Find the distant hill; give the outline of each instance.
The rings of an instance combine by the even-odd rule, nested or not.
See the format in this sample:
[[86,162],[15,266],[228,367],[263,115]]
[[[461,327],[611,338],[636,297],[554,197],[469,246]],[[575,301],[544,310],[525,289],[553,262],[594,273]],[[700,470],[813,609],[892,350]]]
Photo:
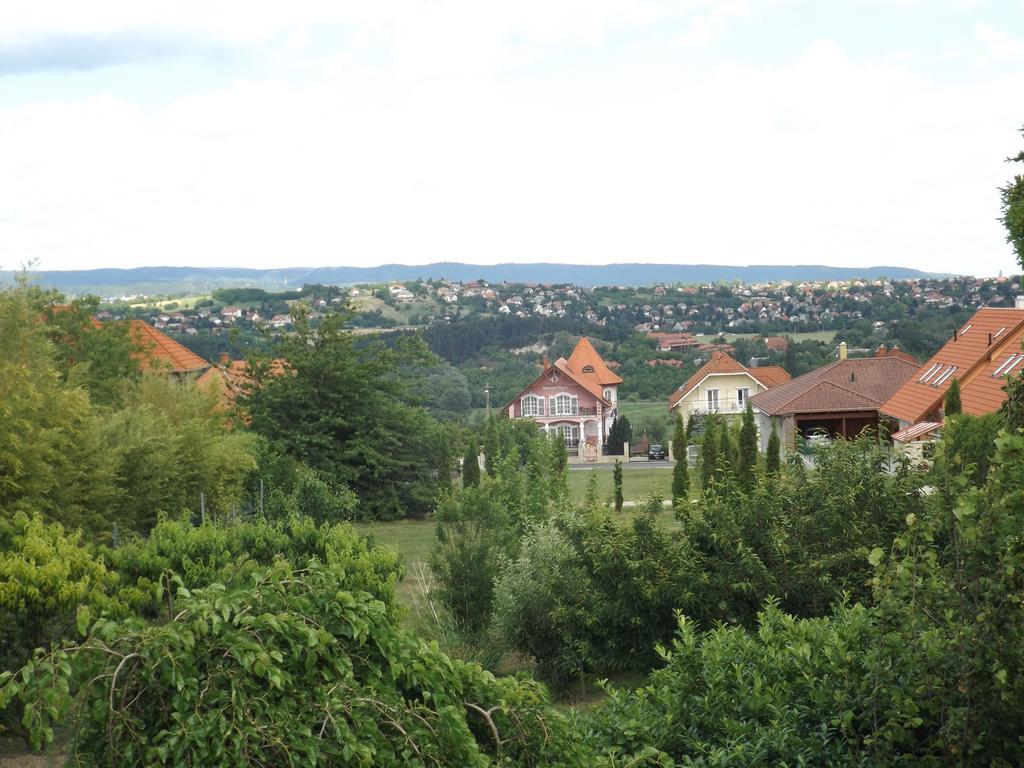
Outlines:
[[[640,286],[661,283],[700,284],[718,282],[808,281],[887,277],[894,279],[909,279],[944,276],[907,268],[886,266],[864,267],[834,267],[819,265],[762,265],[740,266],[631,263],[603,265],[580,265],[553,263],[512,263],[489,265],[443,262],[417,266],[394,264],[371,267],[341,267],[258,269],[202,267],[142,267],[130,269],[101,269],[66,271],[43,271],[34,273],[41,283],[69,293],[128,294],[138,293],[159,294],[199,293],[226,286],[244,286],[278,288],[314,283],[342,285],[431,278],[470,281],[559,284]],[[0,272],[0,282],[8,282],[14,277],[12,272]]]

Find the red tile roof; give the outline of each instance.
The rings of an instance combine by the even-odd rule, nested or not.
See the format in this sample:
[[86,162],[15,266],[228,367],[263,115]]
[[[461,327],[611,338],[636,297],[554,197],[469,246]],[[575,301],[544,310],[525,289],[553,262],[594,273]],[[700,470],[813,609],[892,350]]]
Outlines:
[[132,340],[140,349],[137,355],[140,365],[143,370],[153,367],[161,368],[173,373],[187,373],[203,371],[210,367],[210,363],[192,352],[182,345],[141,320],[133,319],[130,323],[130,333]]
[[[965,414],[979,415],[997,410],[1004,400],[1005,371],[999,369],[1009,362],[1011,354],[1022,353],[1021,343],[1024,338],[1024,310],[985,307],[978,310],[932,358],[919,368],[916,374],[894,393],[881,408],[883,414],[911,423],[928,418],[934,420],[942,406],[946,391],[954,378],[960,382],[962,409]],[[1015,374],[1023,370],[1020,362],[1011,371]]]
[[578,376],[588,377],[600,387],[620,384],[623,380],[608,368],[587,337],[583,336],[579,341],[568,359],[567,368]]
[[[237,397],[247,392],[253,382],[247,360],[237,360],[223,359],[219,364],[212,366],[199,376],[196,382],[199,386],[218,386],[222,404],[225,408],[233,405]],[[284,360],[275,359],[270,361],[268,372],[274,376],[279,376],[284,372],[286,364]]]
[[751,397],[751,402],[758,410],[771,415],[785,415],[800,413],[876,410],[917,370],[917,365],[899,357],[886,356],[882,358],[851,358],[835,362]]
[[788,380],[790,375],[779,366],[767,366],[759,368],[747,368],[727,354],[720,351],[713,351],[710,359],[677,390],[669,397],[669,409],[673,407],[696,387],[703,379],[712,374],[722,374],[737,373],[749,375],[765,387],[770,388]]

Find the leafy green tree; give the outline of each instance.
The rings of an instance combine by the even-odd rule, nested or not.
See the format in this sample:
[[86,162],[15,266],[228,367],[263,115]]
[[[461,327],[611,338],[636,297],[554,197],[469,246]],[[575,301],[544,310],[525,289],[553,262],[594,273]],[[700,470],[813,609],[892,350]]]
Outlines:
[[960,387],[957,379],[954,378],[951,383],[946,393],[944,405],[944,412],[945,416],[955,416],[961,414],[962,410]]
[[463,487],[473,487],[479,484],[480,480],[480,470],[478,456],[478,450],[475,440],[471,438],[467,445],[462,465],[463,483]]
[[675,505],[685,502],[689,494],[688,451],[687,433],[683,426],[682,416],[677,410],[675,420],[675,429],[672,443],[672,447],[675,464],[673,469],[672,490],[672,497]]
[[[1013,248],[1019,262],[1024,268],[1024,176],[1017,174],[1007,185],[1001,188],[1001,220],[1007,232],[1007,241]],[[1024,163],[1024,149],[1014,157],[1007,159],[1011,162]],[[1024,135],[1024,127],[1020,130]]]
[[389,349],[378,343],[357,343],[357,337],[345,328],[345,315],[327,315],[315,329],[304,312],[294,312],[295,332],[284,338],[276,352],[287,361],[286,375],[257,377],[256,387],[240,402],[251,415],[253,430],[332,481],[350,487],[360,499],[360,515],[384,519],[427,513],[441,485],[448,483],[454,457],[442,438],[446,431],[421,408],[411,404],[410,388],[417,371],[433,358],[416,339],[404,339]]
[[237,513],[244,491],[243,484],[256,468],[257,438],[249,432],[227,428],[215,393],[204,391],[189,381],[182,381],[157,373],[145,375],[137,387],[129,393],[123,408],[110,414],[102,424],[101,435],[114,467],[117,493],[109,504],[109,519],[128,531],[149,532],[162,514],[174,519],[199,518],[203,507],[208,518],[224,517]]
[[251,584],[232,587],[216,584],[198,590],[178,589],[178,613],[157,627],[135,621],[96,620],[81,643],[40,656],[22,677],[0,677],[0,698],[18,697],[26,703],[26,724],[39,744],[53,737],[49,728],[55,712],[78,711],[71,752],[73,761],[99,765],[239,765],[259,762],[268,765],[521,765],[584,766],[594,759],[571,738],[566,719],[551,707],[541,687],[529,681],[495,677],[478,666],[449,658],[435,646],[398,629],[382,604],[366,592],[348,590],[338,572],[312,560],[300,570],[279,566],[252,575]]
[[546,522],[529,529],[517,557],[505,565],[495,589],[495,625],[497,633],[510,648],[535,658],[540,676],[561,687],[582,673],[602,674],[630,669],[644,669],[654,661],[653,646],[669,637],[675,622],[674,609],[688,605],[695,576],[686,540],[666,533],[656,522],[661,510],[661,498],[650,497],[625,527],[610,511],[599,507],[581,511],[559,510]]
[[719,463],[718,437],[716,433],[717,425],[714,416],[708,415],[703,420],[704,431],[701,443],[701,474],[702,488],[707,489],[715,478]]
[[780,469],[781,460],[780,453],[780,442],[778,434],[774,424],[773,423],[767,444],[766,461],[766,473],[771,476],[778,476]]
[[735,475],[737,467],[735,459],[735,446],[728,423],[723,421],[718,427],[717,434],[719,442],[715,472],[716,478],[722,483],[729,475]]
[[1024,375],[1019,375],[1009,379],[1003,389],[1007,393],[1005,399],[1000,408],[1000,413],[1003,418],[1007,430],[1014,432],[1024,428]]
[[738,479],[742,487],[748,491],[756,484],[757,456],[757,431],[752,406],[748,400],[742,419],[742,424],[739,436],[739,450]]
[[40,317],[41,310],[31,288],[18,283],[13,288],[0,291],[0,516],[12,516],[19,510],[32,515],[39,511],[49,520],[59,521],[70,527],[104,527],[102,516],[116,492],[111,461],[100,438],[100,426],[85,389],[63,380],[57,367],[55,348]]
[[951,473],[968,477],[973,485],[980,486],[984,484],[989,471],[991,461],[996,451],[996,439],[1004,424],[1003,416],[998,412],[976,417],[968,415],[961,415],[945,422],[942,438],[942,450],[936,457],[936,467],[933,473],[937,479],[945,473]]
[[501,452],[500,448],[497,424],[497,418],[492,414],[488,415],[484,434],[483,449],[485,461],[485,469],[488,476],[494,477],[497,465]]

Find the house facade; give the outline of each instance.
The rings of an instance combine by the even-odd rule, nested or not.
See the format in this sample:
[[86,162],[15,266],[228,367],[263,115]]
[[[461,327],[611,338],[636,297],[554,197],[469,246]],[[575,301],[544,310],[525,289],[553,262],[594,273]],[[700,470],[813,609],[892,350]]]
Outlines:
[[709,360],[669,397],[669,411],[682,413],[684,420],[696,415],[717,414],[723,416],[741,415],[746,408],[747,401],[754,396],[789,380],[789,374],[779,366],[769,366],[749,368],[743,365],[724,352],[713,351]]
[[568,449],[580,456],[599,456],[617,412],[617,387],[623,380],[610,370],[588,339],[583,336],[568,359],[560,358],[552,363],[545,357],[540,375],[505,406],[504,411],[509,418],[530,419],[538,423],[545,433],[562,436]]
[[917,371],[918,363],[905,353],[892,354],[887,351],[874,357],[847,358],[844,343],[840,348],[840,359],[751,398],[760,437],[760,449],[764,453],[772,428],[777,433],[784,450],[793,449],[798,435],[804,438],[821,435],[831,438],[854,438],[866,429],[878,429],[883,404]]

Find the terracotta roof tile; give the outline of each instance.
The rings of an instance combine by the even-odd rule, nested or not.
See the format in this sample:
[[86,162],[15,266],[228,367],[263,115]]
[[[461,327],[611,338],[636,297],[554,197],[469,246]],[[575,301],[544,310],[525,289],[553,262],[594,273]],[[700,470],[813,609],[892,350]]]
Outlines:
[[[588,377],[600,387],[620,384],[623,380],[609,369],[587,337],[583,336],[579,341],[570,356],[567,362],[568,369],[578,376]],[[586,368],[592,369],[587,372]]]
[[[882,413],[912,423],[937,415],[949,386],[954,378],[960,382],[963,413],[979,415],[997,410],[1005,398],[1002,388],[1005,383],[1003,375],[993,375],[1012,353],[1019,352],[1024,334],[1024,310],[985,307],[978,310],[934,356],[920,367],[914,376],[895,392],[881,408]],[[1022,369],[1020,363],[1014,373]]]
[[182,345],[141,320],[133,319],[130,323],[130,333],[133,341],[140,349],[138,356],[140,367],[145,370],[151,367],[162,367],[174,373],[187,373],[206,370],[211,364]]
[[760,366],[747,369],[755,378],[767,388],[776,386],[790,380],[791,376],[785,369],[780,366]]
[[848,410],[877,410],[917,369],[917,365],[899,357],[887,356],[880,358],[851,358],[835,362],[751,397],[751,402],[758,410],[773,415],[787,415],[792,413],[829,412]]

